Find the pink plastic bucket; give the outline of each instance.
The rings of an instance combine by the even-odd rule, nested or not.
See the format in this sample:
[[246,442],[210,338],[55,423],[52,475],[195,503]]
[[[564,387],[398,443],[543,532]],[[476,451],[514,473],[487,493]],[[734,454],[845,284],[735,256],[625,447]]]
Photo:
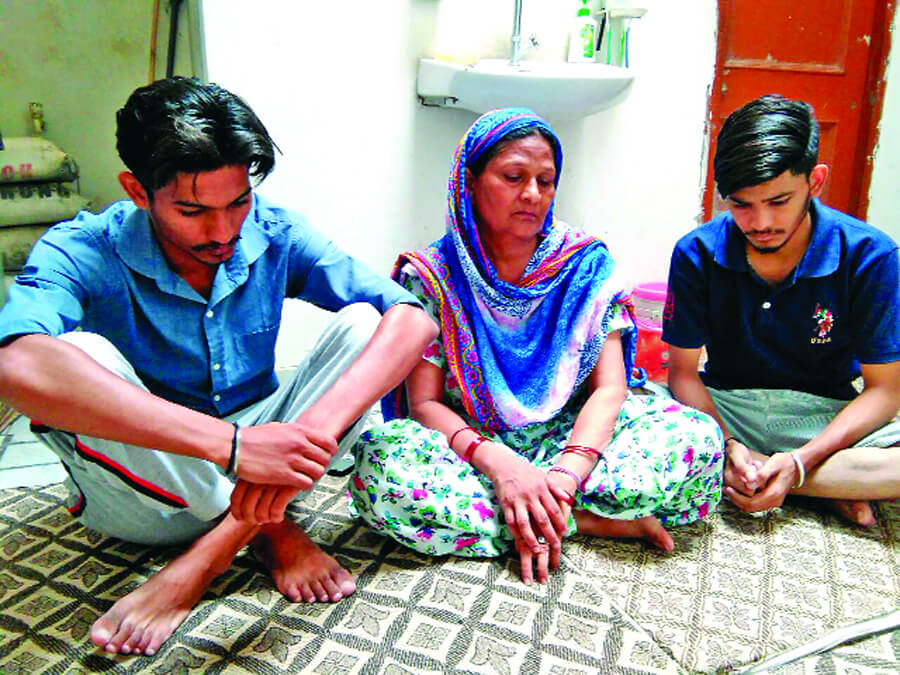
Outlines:
[[647,282],[636,286],[632,292],[636,318],[640,324],[644,324],[647,328],[655,328],[661,331],[662,327],[662,318],[667,292],[667,284],[663,282]]
[[636,286],[632,291],[638,334],[636,365],[644,368],[647,372],[648,379],[658,382],[666,383],[669,358],[668,346],[661,340],[662,328],[662,318],[667,292],[666,282],[649,282]]

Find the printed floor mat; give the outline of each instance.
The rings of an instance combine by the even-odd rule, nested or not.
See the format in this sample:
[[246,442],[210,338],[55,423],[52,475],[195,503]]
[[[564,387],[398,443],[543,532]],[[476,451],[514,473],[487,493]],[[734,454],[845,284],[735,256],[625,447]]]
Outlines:
[[523,586],[511,560],[475,561],[458,558],[428,558],[399,547],[346,516],[342,480],[326,477],[304,500],[291,506],[292,518],[357,577],[358,592],[337,604],[292,604],[275,590],[267,572],[248,554],[240,555],[228,571],[219,577],[190,617],[153,657],[108,656],[89,642],[89,626],[117,599],[140,584],[175,555],[175,550],[152,549],[103,537],[78,525],[62,507],[63,486],[0,491],[0,673],[12,674],[106,672],[167,674],[205,672],[350,674],[355,673],[483,673],[487,674],[628,672],[678,673],[683,671],[644,631],[612,604],[593,582],[576,573],[556,573],[547,585]]
[[[240,554],[228,571],[219,577],[187,620],[154,657],[114,657],[97,650],[87,637],[90,626],[105,610],[174,557],[176,550],[144,547],[106,538],[80,526],[63,508],[64,487],[0,490],[0,673],[254,673],[389,674],[420,673],[547,674],[725,672],[808,641],[831,629],[900,607],[899,504],[878,505],[878,524],[868,529],[850,527],[800,502],[754,518],[725,505],[706,521],[673,531],[677,551],[665,555],[636,542],[577,538],[565,544],[563,567],[545,586],[520,584],[516,563],[510,559],[472,561],[455,557],[429,558],[404,549],[347,517],[343,493],[344,479],[325,477],[305,499],[292,505],[290,515],[357,577],[358,592],[337,604],[292,604],[279,595],[263,567],[249,554]],[[780,668],[777,673],[900,673],[900,631],[894,631]]]

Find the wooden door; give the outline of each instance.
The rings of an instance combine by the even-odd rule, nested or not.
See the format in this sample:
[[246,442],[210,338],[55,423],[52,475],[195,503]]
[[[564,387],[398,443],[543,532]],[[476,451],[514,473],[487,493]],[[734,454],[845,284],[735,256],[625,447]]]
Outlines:
[[750,100],[771,92],[811,103],[820,125],[820,160],[832,168],[822,199],[830,206],[864,219],[868,203],[868,192],[871,175],[871,155],[876,142],[884,88],[884,77],[894,3],[887,0],[719,0],[719,25],[715,81],[710,99],[708,172],[704,200],[704,215],[706,219],[725,209],[715,189],[713,169],[716,136],[728,114]]

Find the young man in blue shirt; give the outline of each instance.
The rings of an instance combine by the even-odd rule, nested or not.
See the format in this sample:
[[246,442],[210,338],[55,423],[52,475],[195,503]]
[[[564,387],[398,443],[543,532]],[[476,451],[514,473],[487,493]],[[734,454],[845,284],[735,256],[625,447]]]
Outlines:
[[[353,577],[283,514],[289,500],[319,479],[334,456],[355,441],[364,414],[375,401],[402,381],[438,330],[412,296],[388,279],[377,276],[338,249],[296,214],[276,207],[253,193],[252,186],[274,168],[274,144],[254,112],[239,98],[217,86],[183,78],[170,78],[136,90],[117,114],[117,148],[127,168],[119,180],[131,200],[114,204],[99,215],[86,213],[50,229],[35,246],[0,315],[0,397],[33,419],[32,430],[61,458],[69,474],[69,509],[87,526],[111,536],[148,544],[186,544],[187,550],[139,588],[117,601],[92,627],[91,640],[109,652],[152,655],[185,618],[216,576],[248,542],[270,569],[278,589],[292,601],[335,601],[355,591]],[[286,296],[303,299],[339,314],[292,377],[279,384],[274,374],[274,348]]]
[[[900,498],[900,423],[894,420],[900,406],[900,291],[897,244],[879,230],[819,202],[829,169],[818,161],[818,127],[810,105],[771,94],[749,103],[729,116],[718,137],[714,168],[718,190],[731,209],[680,239],[671,260],[663,339],[670,344],[669,388],[680,401],[716,416],[726,437],[725,493],[742,509],[752,513],[781,505],[787,493],[826,498],[839,513],[861,526],[875,522],[868,500]],[[703,373],[697,371],[703,346],[709,356]],[[863,386],[859,394],[852,384],[861,374]]]

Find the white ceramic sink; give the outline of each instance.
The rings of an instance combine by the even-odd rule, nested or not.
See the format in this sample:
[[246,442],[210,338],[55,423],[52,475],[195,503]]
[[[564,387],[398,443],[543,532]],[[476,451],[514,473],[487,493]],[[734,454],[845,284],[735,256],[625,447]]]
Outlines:
[[626,97],[632,85],[634,77],[630,71],[620,67],[596,63],[583,64],[562,62],[523,61],[515,67],[502,59],[484,59],[471,66],[426,58],[419,61],[417,92],[423,104],[461,108],[480,113],[497,108],[511,106],[525,106],[554,121],[564,121],[580,118],[616,105]]

